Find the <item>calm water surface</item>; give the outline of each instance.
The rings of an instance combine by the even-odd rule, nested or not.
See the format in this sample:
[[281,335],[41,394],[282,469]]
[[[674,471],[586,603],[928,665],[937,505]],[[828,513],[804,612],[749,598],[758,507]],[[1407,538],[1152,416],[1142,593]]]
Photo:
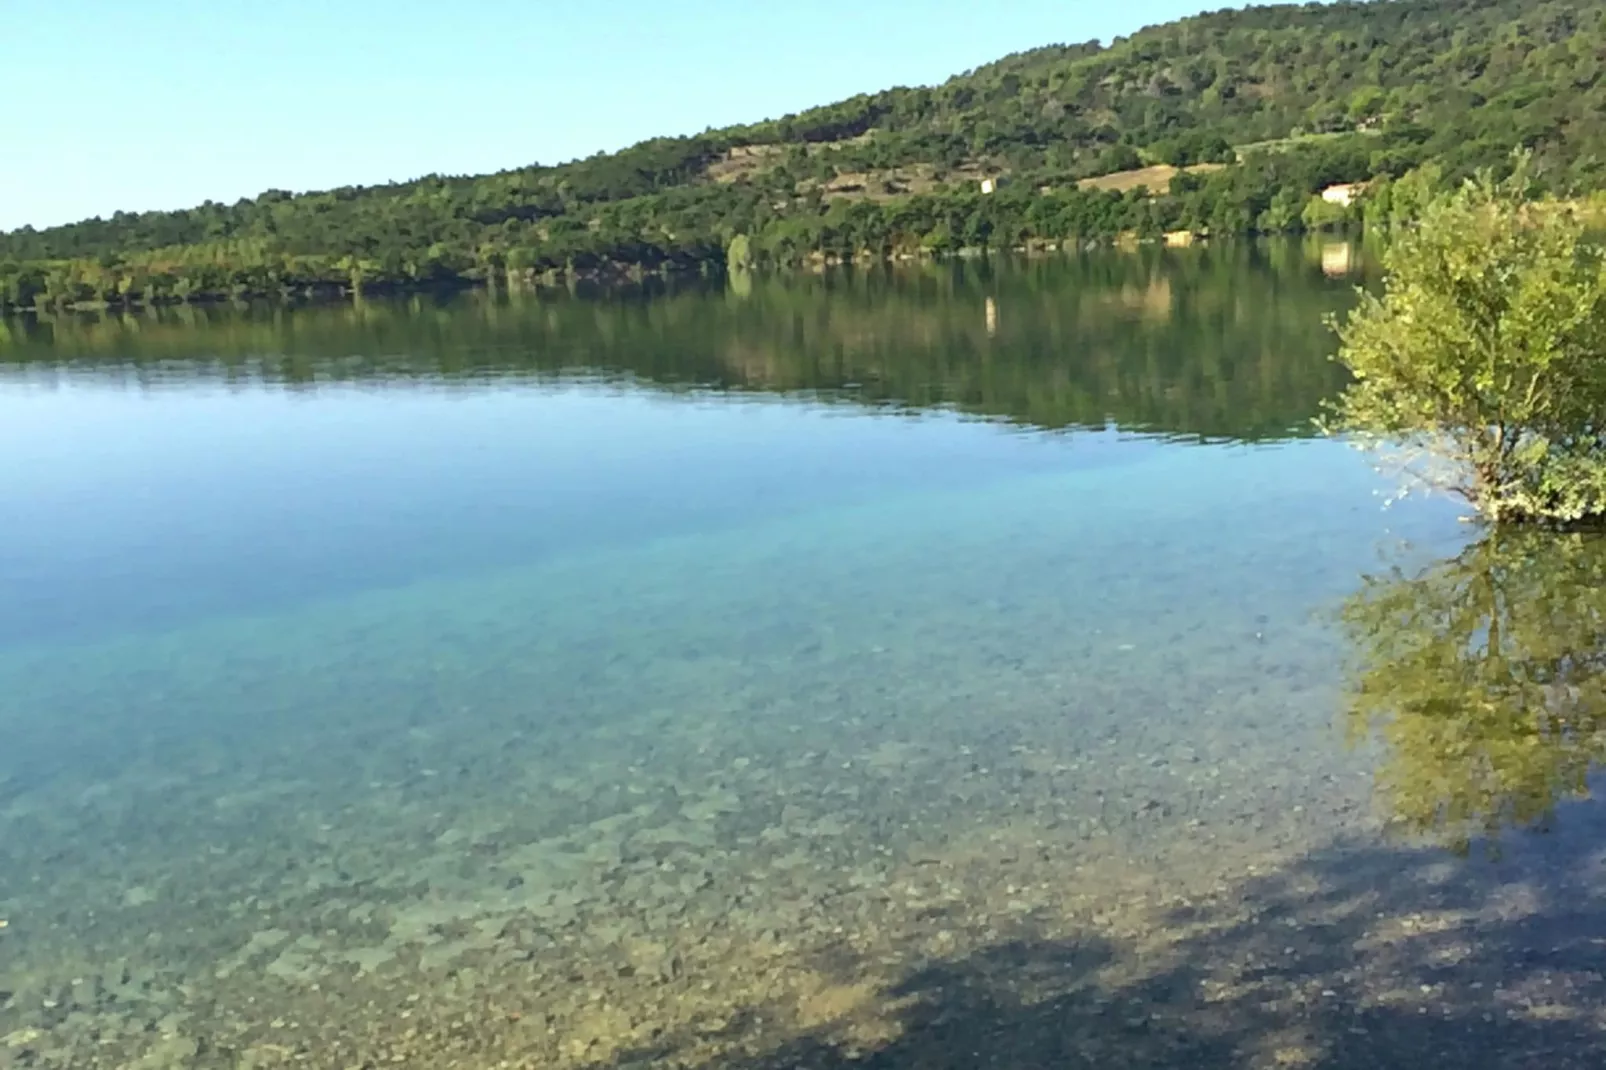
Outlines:
[[649,296],[502,295],[311,309],[218,309],[12,322],[0,348],[0,1067],[1028,1067],[1597,1065],[1606,1054],[1599,814],[1576,795],[1600,753],[1606,550],[1584,538],[1480,539],[1445,501],[1384,502],[1393,487],[1345,445],[1309,436],[1310,419],[1341,384],[1321,321],[1363,279],[1325,277],[1318,252],[1282,246],[776,280]]

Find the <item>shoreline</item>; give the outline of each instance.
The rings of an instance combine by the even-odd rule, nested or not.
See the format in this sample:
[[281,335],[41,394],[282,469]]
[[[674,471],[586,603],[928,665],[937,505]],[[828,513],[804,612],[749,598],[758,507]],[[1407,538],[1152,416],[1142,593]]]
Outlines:
[[[637,265],[618,271],[528,273],[516,282],[508,275],[498,282],[466,277],[410,285],[394,284],[359,288],[326,286],[289,290],[197,294],[181,299],[79,302],[41,306],[0,305],[0,322],[63,313],[77,314],[187,308],[208,308],[247,303],[269,303],[287,308],[355,303],[369,299],[397,299],[422,296],[448,296],[470,292],[538,294],[596,287],[602,294],[653,282],[676,283],[695,279],[722,280],[765,274],[820,274],[837,268],[899,267],[1020,257],[1033,259],[1077,255],[1101,251],[1138,252],[1154,250],[1167,252],[1244,243],[1255,244],[1275,235],[1240,235],[1218,240],[1191,231],[1185,240],[1177,233],[1151,236],[1124,235],[1113,239],[1038,242],[1002,249],[967,247],[949,252],[904,252],[846,257],[814,254],[792,263],[736,268],[711,260],[678,269],[666,265],[650,271]],[[1358,245],[1364,235],[1351,231],[1283,236],[1284,240],[1305,241],[1320,237],[1333,244]]]

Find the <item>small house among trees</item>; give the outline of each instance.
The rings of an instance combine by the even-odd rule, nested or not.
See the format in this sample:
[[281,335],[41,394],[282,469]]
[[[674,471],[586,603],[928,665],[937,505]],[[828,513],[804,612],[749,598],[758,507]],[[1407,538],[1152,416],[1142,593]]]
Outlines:
[[1352,206],[1364,191],[1364,184],[1358,183],[1346,183],[1333,185],[1326,188],[1321,192],[1321,199],[1330,204],[1338,205],[1346,208]]

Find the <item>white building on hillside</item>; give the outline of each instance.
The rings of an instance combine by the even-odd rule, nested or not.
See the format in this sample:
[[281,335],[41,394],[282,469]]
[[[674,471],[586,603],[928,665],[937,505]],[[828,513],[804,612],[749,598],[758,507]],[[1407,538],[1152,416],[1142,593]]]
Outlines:
[[1364,184],[1337,184],[1324,189],[1321,194],[1321,198],[1326,202],[1346,207],[1350,207],[1364,190]]

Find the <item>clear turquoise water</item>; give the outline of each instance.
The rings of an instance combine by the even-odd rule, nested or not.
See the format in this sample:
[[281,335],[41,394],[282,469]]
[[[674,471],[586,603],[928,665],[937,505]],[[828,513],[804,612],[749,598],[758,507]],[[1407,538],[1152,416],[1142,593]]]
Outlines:
[[[1591,937],[1592,810],[1572,809],[1563,833],[1490,862],[1392,836],[1375,783],[1388,744],[1347,741],[1342,710],[1348,650],[1334,615],[1368,571],[1455,555],[1469,535],[1442,501],[1382,506],[1389,486],[1343,444],[1287,434],[1197,435],[1188,427],[1043,427],[954,404],[912,410],[852,396],[654,383],[602,366],[582,375],[321,379],[295,390],[263,374],[228,383],[192,360],[131,388],[123,360],[72,366],[33,352],[0,389],[0,579],[0,1037],[0,1067],[608,1066],[1508,1065],[1546,1049],[1588,1063],[1599,979],[1568,942]],[[197,352],[227,344],[216,325],[188,327]],[[1038,309],[1071,294],[1043,284]]]

